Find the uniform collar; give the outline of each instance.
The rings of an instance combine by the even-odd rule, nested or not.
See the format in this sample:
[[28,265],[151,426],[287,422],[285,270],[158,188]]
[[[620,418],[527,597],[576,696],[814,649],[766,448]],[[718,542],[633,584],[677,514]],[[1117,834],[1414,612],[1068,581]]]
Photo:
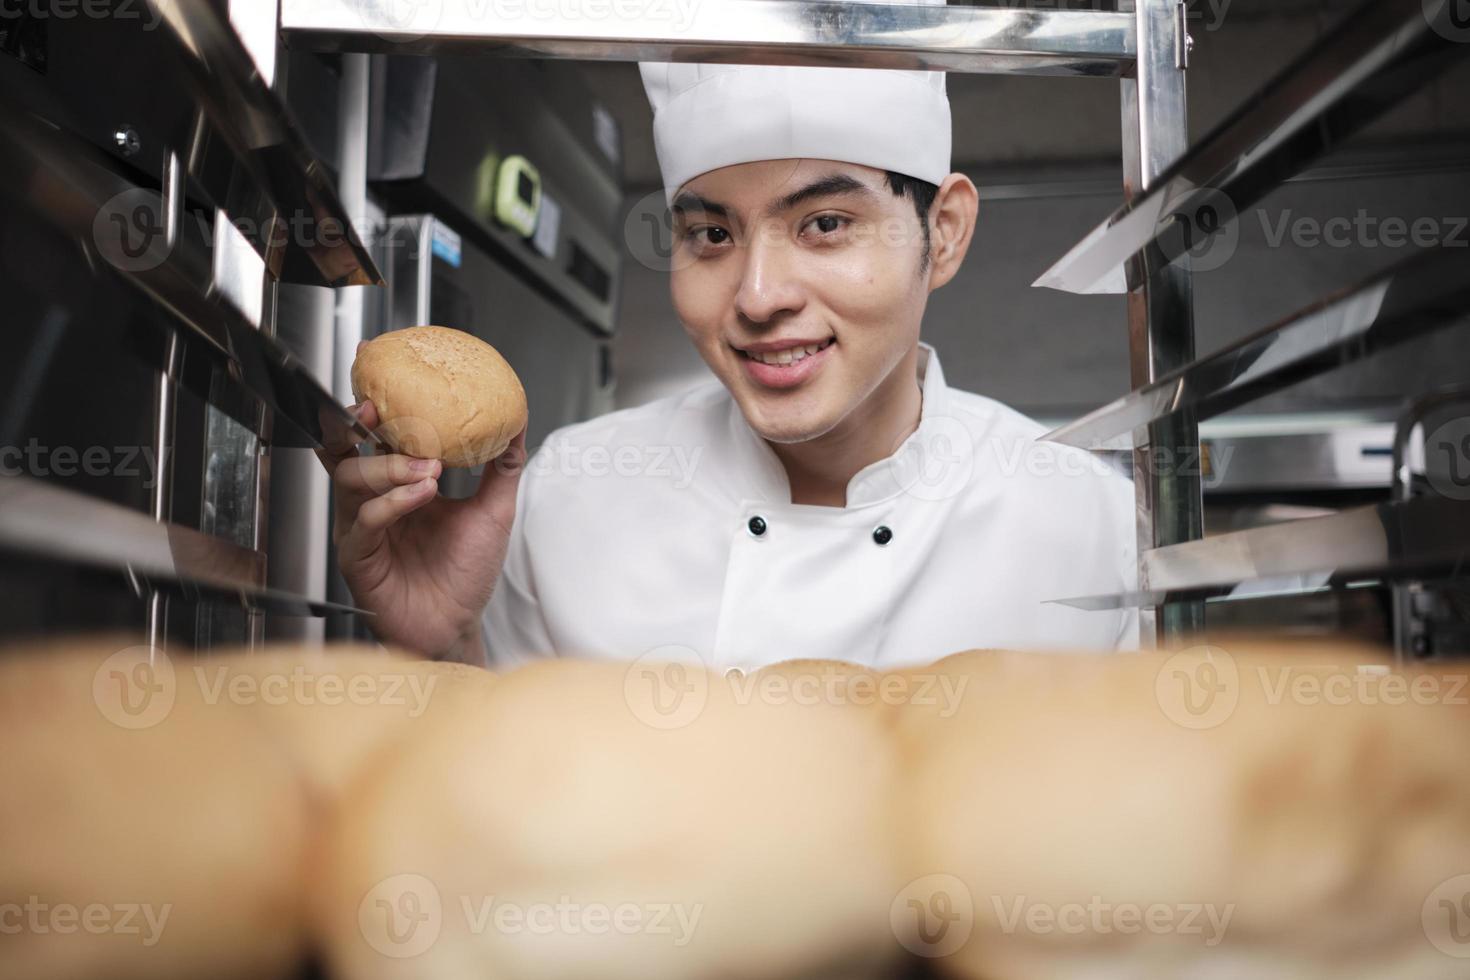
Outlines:
[[[914,454],[928,429],[947,417],[949,401],[948,390],[937,353],[931,345],[919,341],[916,371],[922,394],[920,425],[891,456],[873,462],[853,475],[847,487],[846,497],[848,510],[888,500],[900,493],[911,483]],[[744,498],[776,505],[791,505],[789,480],[784,467],[768,443],[751,428],[733,397],[727,397],[727,428],[734,450],[735,469],[731,476],[738,493]]]

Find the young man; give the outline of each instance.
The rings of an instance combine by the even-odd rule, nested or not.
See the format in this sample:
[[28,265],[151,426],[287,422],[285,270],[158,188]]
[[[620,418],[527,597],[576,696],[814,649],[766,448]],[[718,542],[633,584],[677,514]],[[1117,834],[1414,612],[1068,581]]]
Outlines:
[[396,457],[349,458],[337,469],[339,550],[343,573],[383,640],[498,666],[547,655],[698,660],[720,669],[745,671],[791,658],[835,658],[884,668],[924,662],[975,647],[1109,649],[1137,645],[1136,612],[1081,612],[1046,600],[1132,589],[1136,569],[1132,485],[1081,451],[1036,442],[1042,427],[994,400],[948,387],[935,349],[919,340],[927,297],[958,274],[974,233],[979,197],[970,179],[950,171],[951,122],[943,72],[652,63],[639,66],[653,108],[656,150],[674,220],[671,295],[678,318],[715,378],[686,393],[557,430],[524,468],[488,466],[478,497],[462,503],[435,498],[433,463],[418,472]]

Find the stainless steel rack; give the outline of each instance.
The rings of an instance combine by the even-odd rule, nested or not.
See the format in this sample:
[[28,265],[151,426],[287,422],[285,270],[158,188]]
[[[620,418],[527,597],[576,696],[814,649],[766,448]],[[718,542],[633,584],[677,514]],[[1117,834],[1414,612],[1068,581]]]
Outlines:
[[[1192,254],[1204,254],[1244,209],[1425,84],[1466,53],[1450,4],[1436,0],[1374,0],[1363,5],[1164,171],[1149,190],[1117,210],[1036,283],[1076,292],[1113,291],[1118,263],[1126,263],[1130,289],[1138,268],[1184,267]],[[1133,448],[1140,455],[1153,446],[1178,446],[1177,436],[1209,417],[1462,318],[1470,308],[1470,292],[1463,288],[1470,266],[1463,249],[1441,245],[1264,329],[1238,344],[1147,379],[1122,399],[1050,434],[1049,439],[1095,449]],[[1198,534],[1141,551],[1138,593],[1072,600],[1087,609],[1129,605],[1169,608],[1213,596],[1241,594],[1242,587],[1286,575],[1313,576],[1318,583],[1338,588],[1346,581],[1396,581],[1433,570],[1462,575],[1466,541],[1455,530],[1464,522],[1464,504],[1454,501],[1418,501],[1271,526],[1204,541]],[[1426,529],[1425,514],[1446,522],[1443,538],[1418,537],[1424,548],[1387,547],[1379,530]],[[1350,555],[1341,553],[1341,535],[1364,534]],[[1176,493],[1188,477],[1160,475],[1149,483],[1172,482]],[[1285,584],[1305,590],[1307,577]]]
[[[324,167],[309,148],[286,107],[259,72],[251,54],[235,30],[211,4],[194,0],[152,0],[183,82],[263,197],[243,202],[238,194],[229,207],[249,210],[258,234],[247,236],[276,280],[331,286],[382,285],[382,279]],[[309,220],[312,233],[300,236],[289,226]],[[259,11],[274,15],[273,0],[259,0]]]
[[[120,126],[110,154],[68,108],[65,78],[53,98],[43,82],[0,89],[0,198],[76,247],[96,276],[125,283],[153,315],[138,317],[122,347],[141,357],[155,374],[153,449],[166,475],[151,488],[151,514],[20,474],[0,477],[0,551],[120,573],[145,604],[149,641],[162,642],[167,623],[166,594],[205,604],[195,635],[207,644],[262,638],[261,611],[313,617],[360,610],[267,586],[265,531],[269,467],[262,447],[316,447],[330,440],[376,441],[307,368],[273,337],[275,283],[292,282],[331,287],[381,284],[381,278],[334,186],[335,179],[313,152],[221,4],[191,0],[151,0],[160,28],[147,34],[153,77],[167,79],[191,101],[182,125],[160,122],[147,155],[138,155],[137,134]],[[200,528],[169,521],[174,422],[180,390],[191,390],[204,403],[207,454]],[[265,24],[275,45],[276,7],[261,0],[245,12]],[[244,607],[244,635],[235,632],[236,619],[210,615],[208,603]]]
[[1470,549],[1470,510],[1462,502],[1436,496],[1351,509],[1327,516],[1299,519],[1152,550],[1144,555],[1141,576],[1148,586],[1138,592],[1057,600],[1060,604],[1092,610],[1160,604],[1181,599],[1300,592],[1324,588],[1341,588],[1368,583],[1433,580],[1462,574],[1465,556]]
[[[188,225],[181,221],[180,183],[172,182],[159,195],[136,187],[111,169],[91,147],[31,115],[0,91],[0,193],[12,193],[15,205],[28,208],[79,244],[97,270],[117,276],[172,314],[173,334],[223,367],[223,375],[208,382],[214,391],[224,385],[233,397],[219,397],[219,404],[259,436],[281,446],[319,446],[325,441],[376,441],[290,353],[245,317],[226,295],[200,286],[210,282],[211,262],[204,244],[189,234]],[[155,223],[159,239],[133,258],[100,254],[93,225],[99,216],[138,217]]]
[[1148,444],[1148,424],[1189,411],[1202,422],[1303,379],[1371,355],[1432,330],[1452,325],[1470,306],[1470,260],[1464,247],[1440,244],[1334,296],[1325,299],[1238,342],[1199,359],[1082,418],[1049,432],[1049,440],[1092,450],[1120,450]]
[[[1163,571],[1198,554],[1208,565],[1219,550],[1203,541],[1200,475],[1143,466],[1148,450],[1169,449],[1176,458],[1197,458],[1199,419],[1449,321],[1465,308],[1463,259],[1446,251],[1414,261],[1273,326],[1239,346],[1195,360],[1189,257],[1239,211],[1413,91],[1468,49],[1454,42],[1446,0],[1370,0],[1194,147],[1187,146],[1185,80],[1190,48],[1183,0],[1120,0],[1117,11],[831,3],[823,0],[736,0],[695,6],[690,24],[677,25],[652,19],[509,16],[472,0],[445,0],[408,9],[387,0],[283,0],[281,24],[293,43],[334,51],[474,51],[500,55],[613,60],[684,60],[1102,77],[1119,80],[1124,164],[1123,206],[1037,283],[1071,291],[1127,293],[1133,394],[1054,434],[1059,440],[1134,450],[1138,502],[1139,592],[1121,600],[1145,607],[1145,636],[1168,642],[1203,628],[1202,591],[1180,588]],[[1283,539],[1319,527],[1253,531],[1249,541]],[[1262,571],[1236,563],[1231,574],[1243,579]]]
[[[162,584],[191,597],[207,596],[234,599],[247,608],[299,616],[321,616],[333,611],[372,615],[365,611],[266,588],[265,555],[213,535],[154,519],[127,508],[23,476],[0,478],[0,547],[13,552],[123,572],[140,594]],[[80,536],[76,529],[85,527],[88,533]]]
[[[1199,452],[1198,420],[1444,323],[1465,311],[1463,260],[1445,249],[1423,256],[1267,328],[1240,345],[1196,359],[1189,261],[1239,212],[1470,50],[1456,42],[1450,0],[1370,0],[1194,147],[1187,145],[1185,83],[1190,48],[1183,0],[1118,0],[1115,11],[958,5],[851,4],[826,0],[728,0],[691,6],[686,24],[659,15],[604,17],[463,0],[404,5],[393,0],[280,0],[277,41],[327,51],[420,53],[470,51],[499,56],[611,60],[677,60],[909,69],[1108,78],[1119,84],[1124,205],[1037,283],[1080,292],[1127,293],[1133,394],[1053,434],[1059,440],[1144,453],[1162,448],[1183,459]],[[346,206],[362,203],[360,162],[346,161],[338,184],[312,152],[251,51],[215,4],[196,0],[150,0],[164,27],[171,69],[201,110],[190,137],[171,148],[149,208],[166,237],[162,262],[122,269],[98,255],[89,221],[132,184],[115,164],[0,95],[0,188],[80,243],[96,267],[121,278],[169,313],[174,323],[158,392],[161,421],[174,388],[191,380],[170,370],[182,348],[203,350],[220,368],[209,381],[209,400],[234,416],[254,438],[276,445],[312,445],[336,428],[367,438],[320,383],[273,340],[272,283],[294,281],[336,286],[382,282]],[[1203,627],[1203,594],[1285,566],[1221,561],[1221,544],[1203,541],[1200,475],[1137,465],[1139,592],[1101,601],[1143,605],[1147,636],[1171,641]],[[232,277],[220,232],[241,216],[256,222],[244,239],[264,268],[239,286],[246,297],[266,295],[264,317],[224,295]],[[1412,501],[1334,521],[1332,527],[1421,527],[1423,519],[1464,521],[1452,503]],[[215,243],[194,242],[178,219],[190,186],[202,187],[215,209]],[[1328,526],[1303,523],[1256,530],[1233,542],[1259,555]],[[1424,570],[1390,548],[1350,562],[1354,576]],[[26,489],[12,492],[14,521],[64,503]],[[298,214],[340,233],[305,241],[274,233]],[[154,517],[168,543],[193,538],[161,522],[166,509],[157,501]],[[257,0],[250,14],[275,22],[276,0]],[[323,605],[297,596],[295,607]],[[229,164],[220,178],[221,144]],[[1382,534],[1362,539],[1373,550]]]

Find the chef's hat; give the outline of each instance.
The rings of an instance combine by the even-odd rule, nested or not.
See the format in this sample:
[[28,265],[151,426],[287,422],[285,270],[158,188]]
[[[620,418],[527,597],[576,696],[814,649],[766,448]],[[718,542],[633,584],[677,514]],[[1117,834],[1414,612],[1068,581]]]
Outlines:
[[[682,184],[709,170],[752,161],[795,158],[830,159],[892,171],[938,184],[950,173],[951,119],[944,71],[690,63],[640,62],[640,73],[654,113],[654,141],[668,204]],[[943,6],[947,0],[846,0],[850,2],[893,2]]]

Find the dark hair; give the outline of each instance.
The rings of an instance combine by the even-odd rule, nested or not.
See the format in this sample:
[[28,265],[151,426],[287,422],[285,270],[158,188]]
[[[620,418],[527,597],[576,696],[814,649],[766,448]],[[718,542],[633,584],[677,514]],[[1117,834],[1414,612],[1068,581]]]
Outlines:
[[912,200],[922,229],[923,239],[923,250],[919,272],[920,276],[927,270],[930,262],[931,238],[928,216],[939,189],[937,185],[920,179],[890,171],[885,171],[888,184],[893,193],[898,197],[909,196]]

